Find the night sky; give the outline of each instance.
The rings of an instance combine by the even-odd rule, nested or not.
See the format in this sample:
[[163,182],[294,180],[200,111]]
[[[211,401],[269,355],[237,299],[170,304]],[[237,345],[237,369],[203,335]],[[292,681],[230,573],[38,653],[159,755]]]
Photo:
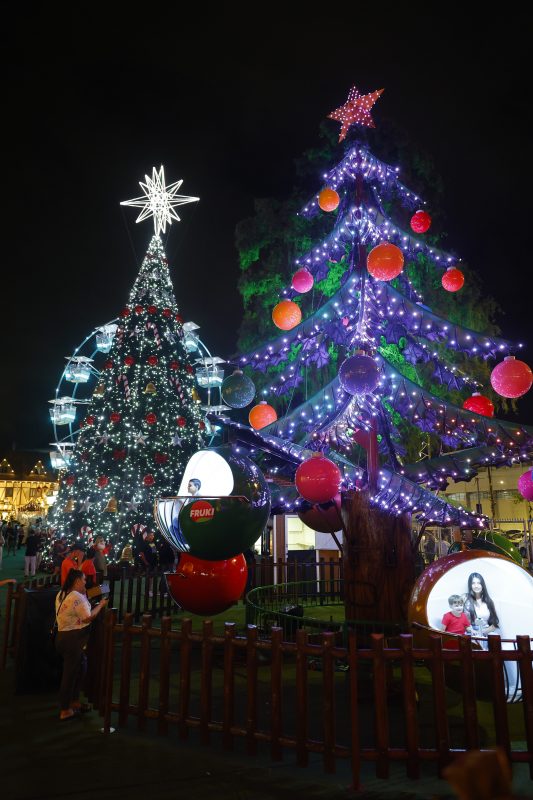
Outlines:
[[[331,110],[344,103],[352,83],[365,92],[386,87],[373,112],[377,126],[385,118],[403,127],[412,145],[431,155],[445,184],[446,245],[476,269],[504,312],[498,320],[505,337],[527,342],[530,325],[530,110],[528,28],[519,14],[468,24],[459,15],[442,17],[409,4],[409,15],[386,16],[384,9],[356,14],[353,3],[324,4],[320,13],[311,13],[309,4],[292,4],[289,19],[282,4],[209,4],[192,20],[193,9],[169,12],[170,4],[152,3],[133,16],[129,5],[118,15],[115,4],[80,4],[60,18],[50,7],[9,20],[4,32],[3,165],[4,228],[3,288],[4,336],[0,428],[1,449],[47,447],[53,436],[47,410],[68,354],[97,326],[115,317],[124,305],[154,228],[151,221],[135,225],[137,211],[118,204],[141,193],[138,183],[153,167],[164,163],[168,183],[183,178],[182,193],[201,197],[200,203],[178,209],[183,222],[173,225],[165,245],[182,316],[200,325],[202,338],[217,356],[233,354],[242,310],[236,284],[239,270],[234,242],[235,225],[253,212],[253,197],[286,197],[295,182],[294,161],[306,148],[319,145],[319,126]],[[533,423],[533,401],[521,403],[519,419]],[[533,365],[531,346],[523,358]]]

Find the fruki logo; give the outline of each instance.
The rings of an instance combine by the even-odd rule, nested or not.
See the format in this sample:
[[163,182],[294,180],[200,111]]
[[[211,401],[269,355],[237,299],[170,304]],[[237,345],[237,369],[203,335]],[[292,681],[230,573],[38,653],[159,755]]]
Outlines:
[[191,520],[198,523],[203,523],[211,521],[214,517],[215,513],[215,508],[207,500],[197,500],[190,507],[189,515]]

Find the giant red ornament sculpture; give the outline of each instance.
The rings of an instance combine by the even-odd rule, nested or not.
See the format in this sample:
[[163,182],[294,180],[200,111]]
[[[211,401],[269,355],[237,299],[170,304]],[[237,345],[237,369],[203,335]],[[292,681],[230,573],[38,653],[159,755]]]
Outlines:
[[275,306],[272,312],[272,319],[275,325],[282,330],[290,330],[298,325],[301,321],[302,316],[300,308],[296,303],[290,300],[283,300]]
[[490,399],[477,392],[474,392],[471,397],[466,399],[463,404],[464,409],[477,414],[488,417],[494,417],[494,406]]
[[326,503],[334,498],[338,493],[342,477],[340,471],[336,465],[320,453],[315,453],[312,457],[300,464],[295,473],[295,484],[298,491],[305,500],[312,503]]
[[340,201],[339,194],[334,190],[329,188],[325,188],[319,193],[318,200],[318,204],[321,209],[326,212],[331,212],[337,209]]
[[513,356],[507,356],[504,360],[495,366],[491,374],[491,384],[493,388],[500,396],[511,399],[514,399],[522,396],[529,391],[533,382],[533,374],[530,367],[525,362],[518,360]]
[[429,214],[422,210],[415,212],[410,222],[411,227],[414,232],[419,234],[427,232],[431,225],[431,218]]
[[396,277],[403,271],[404,263],[404,257],[402,251],[396,245],[386,242],[378,245],[371,250],[367,258],[367,268],[369,273],[377,280],[389,281]]
[[308,509],[298,512],[298,517],[303,521],[306,526],[315,531],[325,533],[335,533],[342,529],[342,521],[340,515],[341,497],[338,493],[331,501],[324,503],[316,504]]
[[224,611],[239,600],[245,588],[247,577],[247,567],[245,557],[241,554],[227,560],[217,561],[206,560],[182,553],[175,573],[166,573],[165,575],[170,595],[177,604],[189,612],[200,615],[215,615]]
[[443,287],[446,291],[453,292],[459,291],[463,286],[465,281],[463,273],[458,269],[454,267],[449,267],[443,275],[441,282]]

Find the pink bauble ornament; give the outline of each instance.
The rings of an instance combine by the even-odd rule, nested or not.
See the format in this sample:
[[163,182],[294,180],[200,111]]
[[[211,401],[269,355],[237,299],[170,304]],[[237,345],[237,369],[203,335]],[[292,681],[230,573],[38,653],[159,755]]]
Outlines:
[[506,398],[513,399],[523,396],[530,389],[533,382],[533,374],[529,366],[525,362],[518,360],[513,356],[507,356],[504,360],[495,366],[491,374],[491,383],[494,390],[501,396]]
[[518,490],[522,497],[529,502],[533,502],[533,477],[532,470],[530,469],[522,474],[518,480]]
[[314,286],[314,279],[311,273],[306,268],[302,268],[295,273],[292,280],[292,288],[299,293],[306,293]]
[[341,472],[335,464],[320,453],[316,453],[310,458],[303,462],[297,469],[295,475],[295,484],[298,491],[305,500],[312,503],[326,503],[334,498],[338,494],[341,481]]

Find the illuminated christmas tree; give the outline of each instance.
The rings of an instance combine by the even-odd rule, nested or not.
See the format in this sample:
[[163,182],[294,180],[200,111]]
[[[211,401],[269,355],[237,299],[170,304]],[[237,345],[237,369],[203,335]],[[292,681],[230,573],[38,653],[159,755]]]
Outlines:
[[[228,419],[222,421],[233,437],[248,446],[271,477],[281,476],[282,489],[272,498],[275,513],[303,511],[322,501],[312,487],[330,481],[322,499],[333,500],[340,484],[333,469],[319,475],[318,460],[309,458],[314,450],[324,453],[338,468],[344,499],[332,529],[344,527],[345,577],[352,587],[350,617],[369,613],[377,618],[396,618],[412,585],[413,548],[411,538],[411,519],[426,524],[480,528],[487,522],[477,512],[451,504],[437,494],[450,480],[471,480],[478,466],[510,464],[532,455],[533,428],[495,419],[492,401],[478,392],[487,359],[504,359],[493,370],[491,380],[494,391],[507,398],[517,398],[529,390],[533,377],[529,366],[512,356],[522,346],[463,327],[458,312],[452,321],[428,309],[418,289],[437,275],[441,294],[456,298],[465,280],[457,257],[434,246],[426,234],[432,223],[418,196],[400,182],[397,170],[374,156],[356,128],[375,126],[369,111],[382,91],[362,96],[353,88],[346,103],[329,116],[342,124],[339,142],[345,142],[342,159],[324,175],[320,191],[300,212],[304,219],[331,214],[331,226],[325,237],[296,259],[291,284],[284,289],[272,313],[273,324],[283,333],[239,356],[239,367],[257,375],[269,404],[285,408],[274,423],[255,407],[250,414],[251,429]],[[406,441],[414,432],[423,444],[417,461],[408,463]],[[380,585],[375,605],[356,595],[355,585]],[[309,464],[308,496],[305,487],[305,464]],[[309,396],[308,384],[321,387]],[[294,486],[287,485],[300,465]]]
[[201,414],[194,373],[184,342],[183,324],[174,295],[167,261],[159,233],[174,219],[180,220],[173,208],[198,199],[177,194],[181,181],[166,187],[163,167],[142,185],[145,196],[125,203],[142,209],[137,221],[154,216],[155,232],[120,319],[111,348],[86,412],[67,472],[63,477],[52,523],[71,540],[100,535],[113,544],[116,558],[135,534],[147,528],[154,529],[153,516],[154,499],[158,495],[171,495],[175,492],[190,456],[203,446],[204,421]]

